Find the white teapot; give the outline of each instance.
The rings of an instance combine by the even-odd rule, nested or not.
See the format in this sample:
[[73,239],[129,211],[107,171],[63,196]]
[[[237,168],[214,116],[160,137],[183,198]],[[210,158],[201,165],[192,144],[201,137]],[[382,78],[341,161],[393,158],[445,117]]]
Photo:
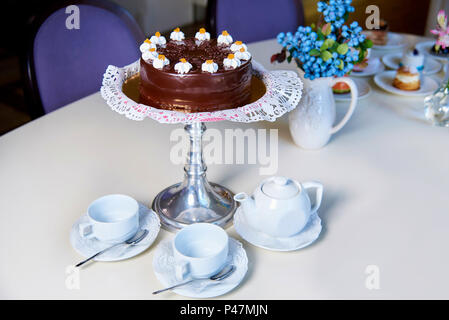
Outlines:
[[[289,237],[294,235],[301,231],[307,224],[311,215],[317,211],[321,204],[323,192],[323,184],[316,182],[312,182],[300,183],[284,177],[272,177],[262,182],[255,191],[252,198],[245,193],[239,193],[233,199],[241,204],[248,224],[262,232],[274,237]],[[308,189],[316,189],[316,199],[313,208],[308,193]]]

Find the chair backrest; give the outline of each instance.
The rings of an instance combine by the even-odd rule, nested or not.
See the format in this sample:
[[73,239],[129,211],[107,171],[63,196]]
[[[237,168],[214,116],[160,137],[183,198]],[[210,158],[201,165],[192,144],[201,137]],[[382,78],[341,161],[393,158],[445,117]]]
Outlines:
[[123,9],[115,4],[103,1],[80,1],[77,5],[79,9],[79,29],[68,29],[65,22],[73,12],[66,13],[66,7],[61,7],[49,15],[37,29],[28,58],[28,74],[30,78],[31,85],[39,96],[44,114],[50,112],[58,108],[95,92],[101,87],[102,77],[108,65],[124,66],[137,60],[140,55],[138,45],[144,40],[144,35],[133,18]]
[[275,38],[278,33],[290,31],[294,32],[298,26],[304,24],[304,14],[301,0],[209,0],[208,14],[209,26],[215,35],[223,30],[228,30],[235,40],[240,40],[246,42],[251,42]]

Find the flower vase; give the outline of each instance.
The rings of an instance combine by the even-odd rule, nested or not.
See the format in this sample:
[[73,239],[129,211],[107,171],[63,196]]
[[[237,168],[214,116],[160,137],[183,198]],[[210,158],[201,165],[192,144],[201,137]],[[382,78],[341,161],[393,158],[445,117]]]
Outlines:
[[[300,70],[300,76],[304,84],[303,95],[301,100],[295,110],[289,113],[289,126],[292,137],[295,143],[300,147],[304,149],[319,149],[325,146],[329,141],[332,135],[338,132],[344,127],[351,117],[357,105],[358,91],[354,82],[348,78],[318,78],[313,80],[305,79],[303,70]],[[344,82],[351,88],[351,104],[346,114],[340,122],[340,123],[334,126],[336,115],[336,108],[332,88],[337,82]]]

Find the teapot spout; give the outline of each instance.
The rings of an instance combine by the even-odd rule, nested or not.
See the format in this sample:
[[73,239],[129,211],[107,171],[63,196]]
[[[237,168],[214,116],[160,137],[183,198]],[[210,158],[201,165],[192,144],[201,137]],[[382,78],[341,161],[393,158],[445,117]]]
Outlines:
[[254,199],[245,193],[240,193],[234,196],[234,200],[240,203],[242,206],[245,213],[250,213],[254,211],[255,207],[255,203]]

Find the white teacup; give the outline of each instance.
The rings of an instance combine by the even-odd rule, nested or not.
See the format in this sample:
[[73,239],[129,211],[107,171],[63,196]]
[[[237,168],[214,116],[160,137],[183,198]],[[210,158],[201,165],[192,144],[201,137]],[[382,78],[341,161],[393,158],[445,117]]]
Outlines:
[[139,206],[136,200],[128,196],[116,194],[117,195],[107,195],[96,200],[88,206],[87,214],[89,222],[80,224],[79,229],[80,235],[84,238],[92,238],[94,237],[103,242],[114,243],[124,242],[134,236],[138,229],[139,225]]
[[177,233],[173,241],[173,248],[174,252],[176,277],[180,281],[188,276],[195,278],[207,278],[219,272],[224,266],[227,259],[229,248],[229,239],[227,233],[220,227],[213,224],[203,223],[198,223],[186,227]]

